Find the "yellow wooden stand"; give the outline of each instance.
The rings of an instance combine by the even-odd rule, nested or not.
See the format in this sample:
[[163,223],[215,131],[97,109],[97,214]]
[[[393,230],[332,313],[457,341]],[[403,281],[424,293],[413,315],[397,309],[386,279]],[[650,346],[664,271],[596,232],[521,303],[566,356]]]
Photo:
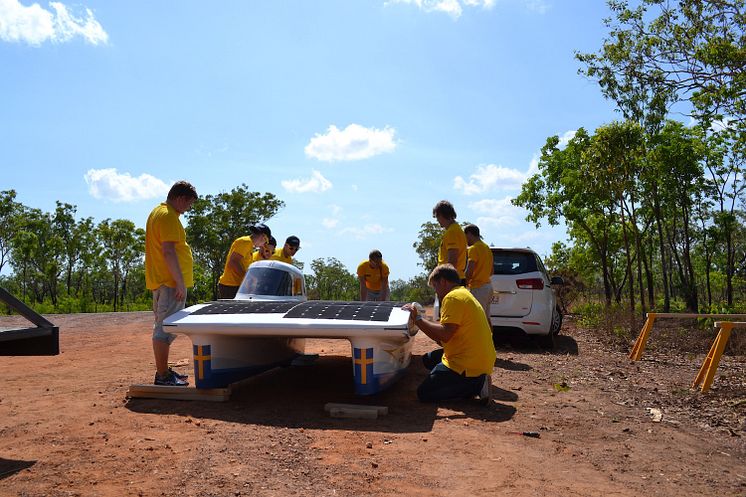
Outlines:
[[230,400],[231,390],[231,386],[224,388],[200,389],[192,387],[168,386],[135,384],[130,386],[127,396],[131,398],[146,398],[157,399],[180,400],[198,400],[214,402],[224,402]]
[[694,388],[701,384],[701,392],[707,392],[711,386],[722,355],[725,347],[730,337],[733,327],[746,327],[746,322],[727,322],[716,322],[715,326],[719,331],[691,387]]
[[631,352],[630,351],[629,357],[632,361],[636,361],[640,359],[650,333],[657,315],[656,313],[646,313],[647,318],[639,335],[635,342]]
[[746,315],[742,314],[707,314],[685,313],[655,313],[651,312],[646,314],[647,318],[639,335],[634,344],[629,356],[632,361],[639,361],[641,358],[654,323],[657,318],[710,318],[733,319],[745,319]]

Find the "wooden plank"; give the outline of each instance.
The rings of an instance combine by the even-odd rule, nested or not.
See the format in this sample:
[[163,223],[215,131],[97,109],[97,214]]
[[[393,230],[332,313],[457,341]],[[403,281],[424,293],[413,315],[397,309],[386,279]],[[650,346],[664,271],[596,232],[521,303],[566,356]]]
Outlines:
[[[746,322],[728,322],[731,324],[731,328],[746,328]],[[721,328],[723,323],[719,321],[714,323],[714,327],[717,328]]]
[[656,318],[706,318],[711,317],[725,319],[739,318],[740,319],[746,318],[746,314],[707,314],[685,313],[656,313],[647,313],[650,314],[654,314]]
[[346,418],[369,419],[377,419],[378,415],[378,411],[375,409],[347,408],[336,407],[329,409],[329,416],[337,418]]
[[325,411],[330,412],[334,409],[340,409],[351,410],[355,409],[362,410],[375,410],[378,415],[388,415],[388,407],[384,406],[366,405],[354,404],[332,403],[327,403],[324,407]]
[[214,402],[223,402],[229,400],[231,393],[231,388],[200,389],[193,387],[166,386],[137,384],[130,386],[127,396],[131,398],[149,398],[160,399],[183,400],[198,400]]

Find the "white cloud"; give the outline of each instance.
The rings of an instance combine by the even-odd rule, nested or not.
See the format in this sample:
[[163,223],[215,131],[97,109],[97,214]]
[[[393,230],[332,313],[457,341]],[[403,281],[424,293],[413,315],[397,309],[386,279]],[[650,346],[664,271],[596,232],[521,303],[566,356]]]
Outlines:
[[383,129],[367,128],[357,124],[350,124],[344,130],[340,130],[334,125],[330,125],[326,134],[316,134],[305,148],[305,154],[310,157],[322,161],[330,162],[339,161],[348,161],[366,159],[384,153],[393,151],[396,147],[394,139],[395,129],[387,126]]
[[467,205],[478,214],[483,214],[477,218],[477,225],[486,227],[488,226],[501,228],[508,227],[513,227],[521,225],[525,221],[526,212],[523,208],[511,205],[512,197],[509,196],[502,199],[484,199]]
[[361,228],[355,227],[351,227],[345,228],[339,231],[339,235],[351,235],[357,239],[363,239],[371,235],[379,235],[384,233],[394,231],[391,229],[387,229],[383,227],[379,224],[368,224]]
[[329,218],[323,218],[322,220],[322,224],[325,228],[330,229],[331,229],[335,228],[338,224],[339,223],[339,219]]
[[325,228],[329,229],[333,229],[338,225],[339,221],[338,217],[342,210],[341,206],[332,203],[329,207],[332,213],[332,217],[326,217],[322,219],[322,224]]
[[569,131],[565,131],[562,135],[559,135],[559,139],[558,148],[561,149],[565,148],[568,144],[570,140],[572,140],[577,132],[577,130],[567,130]]
[[108,43],[108,35],[101,25],[94,17],[93,12],[89,9],[85,8],[85,18],[75,17],[64,4],[57,2],[49,2],[54,12],[44,9],[37,2],[28,7],[23,5],[17,0],[0,0],[0,40],[8,42],[23,42],[33,46],[38,46],[47,41],[55,43],[63,43],[79,36],[89,43],[95,45]]
[[282,187],[287,191],[297,193],[321,193],[333,187],[332,183],[328,180],[317,170],[312,170],[312,177],[307,179],[299,179],[285,180],[281,181]]
[[[383,3],[384,5],[393,4],[405,4],[414,5],[421,10],[425,12],[441,12],[450,15],[454,20],[459,18],[462,14],[465,7],[472,8],[481,8],[485,10],[491,10],[495,5],[497,0],[390,0]],[[548,10],[548,4],[546,0],[515,0],[519,3],[524,5],[528,10],[543,14]]]
[[161,180],[149,174],[142,174],[136,178],[127,173],[119,174],[115,168],[106,168],[104,169],[91,169],[86,172],[84,179],[88,185],[88,191],[94,198],[109,200],[116,202],[128,202],[156,198],[165,198],[171,186]]
[[461,190],[467,195],[480,194],[492,189],[512,189],[519,188],[526,178],[526,174],[517,170],[489,164],[477,166],[476,171],[470,175],[468,182],[461,176],[454,177],[454,189]]

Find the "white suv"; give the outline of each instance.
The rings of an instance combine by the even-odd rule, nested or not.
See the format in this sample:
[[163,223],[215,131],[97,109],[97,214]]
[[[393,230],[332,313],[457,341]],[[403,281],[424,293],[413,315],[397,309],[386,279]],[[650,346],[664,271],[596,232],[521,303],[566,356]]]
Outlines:
[[535,336],[542,346],[553,349],[555,336],[559,334],[562,323],[562,316],[553,287],[564,283],[561,277],[550,278],[539,256],[533,250],[525,248],[491,248],[493,256],[493,275],[491,279],[493,294],[490,309],[490,318],[493,329],[493,336],[497,336],[501,331],[520,330],[526,334]]

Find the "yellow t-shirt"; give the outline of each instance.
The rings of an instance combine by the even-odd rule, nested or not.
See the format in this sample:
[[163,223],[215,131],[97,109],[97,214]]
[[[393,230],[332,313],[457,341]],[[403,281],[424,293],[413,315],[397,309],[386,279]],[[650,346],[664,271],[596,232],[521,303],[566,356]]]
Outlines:
[[469,247],[467,251],[468,261],[473,263],[472,277],[468,283],[469,288],[477,288],[490,283],[493,270],[493,257],[491,249],[481,240],[477,240],[474,244]]
[[496,357],[496,353],[492,339],[491,327],[480,304],[466,288],[460,286],[451,290],[443,299],[440,310],[441,316],[440,320],[442,324],[458,324],[458,329],[452,338],[448,341],[443,343],[444,353],[442,363],[460,375],[465,372],[467,377],[474,377],[483,374],[491,374]]
[[[240,286],[246,270],[252,261],[252,254],[254,246],[250,236],[244,236],[238,238],[233,242],[227,255],[224,270],[219,280],[219,283],[228,286]],[[244,270],[241,274],[237,273],[228,263],[234,251],[242,256],[242,266]]]
[[[265,260],[270,260],[273,258],[265,259],[262,255],[262,249],[261,249],[254,251],[251,258],[252,262],[255,262]],[[244,269],[248,269],[248,265],[246,265]]]
[[292,257],[287,257],[283,255],[283,248],[277,248],[274,253],[270,258],[272,260],[276,260],[290,264],[292,263]]
[[153,209],[147,220],[146,226],[145,249],[145,267],[146,287],[151,290],[155,290],[161,286],[176,287],[176,281],[172,278],[162,251],[164,242],[175,242],[176,255],[185,285],[188,288],[193,286],[193,259],[191,249],[186,242],[185,231],[179,217],[179,213],[167,203],[163,202]]
[[380,292],[382,288],[382,283],[383,277],[388,277],[390,273],[389,267],[383,260],[378,268],[372,268],[369,260],[366,259],[358,265],[357,270],[358,279],[364,279],[366,288],[374,292]]
[[459,277],[463,279],[466,265],[466,252],[467,244],[465,235],[462,228],[457,222],[453,222],[445,231],[438,253],[438,265],[448,263],[448,250],[453,249],[457,249],[458,253],[457,262],[455,267],[459,274]]

